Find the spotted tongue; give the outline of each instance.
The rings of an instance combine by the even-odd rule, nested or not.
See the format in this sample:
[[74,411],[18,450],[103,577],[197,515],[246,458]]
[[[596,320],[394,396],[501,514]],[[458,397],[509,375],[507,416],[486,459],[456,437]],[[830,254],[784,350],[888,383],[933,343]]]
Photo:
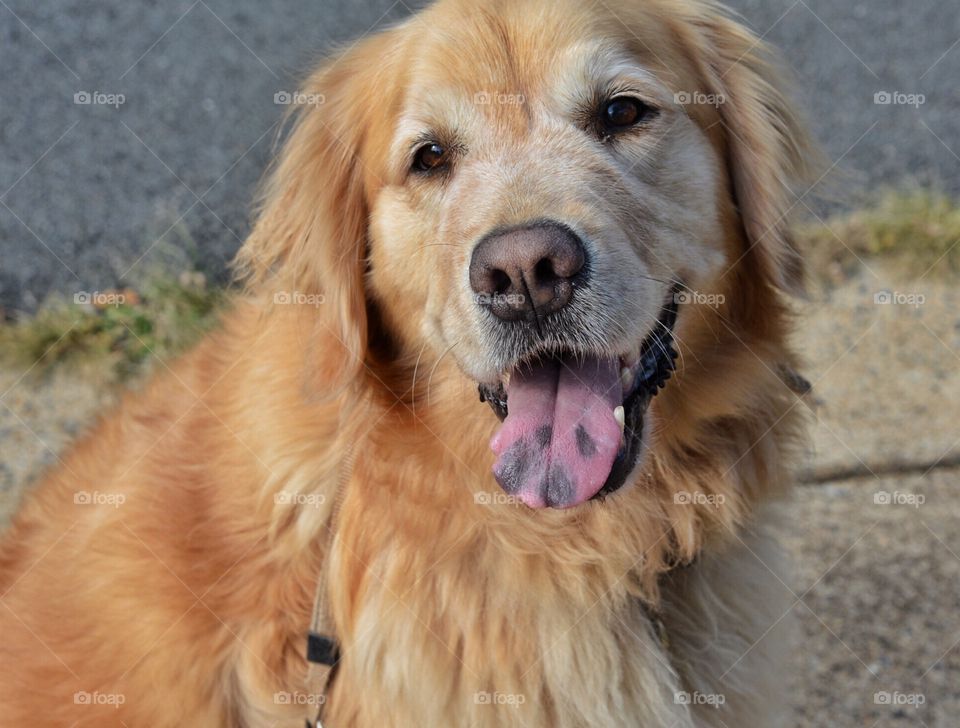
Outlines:
[[614,408],[622,404],[622,392],[619,375],[619,363],[617,359],[579,358],[570,357],[545,361],[513,372],[507,391],[508,416],[490,442],[497,457],[493,473],[505,492],[516,496],[529,507],[567,508],[586,501],[601,489],[610,473],[619,448],[621,430],[613,414]]

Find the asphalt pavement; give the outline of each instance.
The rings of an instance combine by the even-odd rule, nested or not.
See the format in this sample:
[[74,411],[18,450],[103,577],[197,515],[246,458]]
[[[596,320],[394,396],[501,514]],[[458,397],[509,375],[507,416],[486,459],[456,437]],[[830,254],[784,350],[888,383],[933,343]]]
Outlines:
[[[225,264],[246,235],[253,192],[272,153],[284,105],[275,101],[276,94],[296,89],[296,80],[332,47],[405,17],[416,2],[383,0],[288,0],[271,4],[256,0],[167,0],[163,2],[83,0],[0,0],[0,195],[0,308],[29,311],[49,293],[70,294],[135,282],[156,266],[197,267],[216,279],[225,277]],[[857,204],[883,186],[930,185],[960,194],[960,13],[955,0],[836,2],[832,0],[735,0],[745,22],[783,52],[797,79],[796,97],[835,168],[803,201],[821,215],[839,204]]]

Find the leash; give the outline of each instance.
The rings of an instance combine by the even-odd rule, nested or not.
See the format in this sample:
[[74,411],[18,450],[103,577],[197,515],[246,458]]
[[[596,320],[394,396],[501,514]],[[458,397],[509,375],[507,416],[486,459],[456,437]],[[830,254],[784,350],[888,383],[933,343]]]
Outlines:
[[306,728],[323,728],[322,718],[330,686],[335,677],[341,656],[330,611],[328,590],[330,554],[335,540],[340,509],[345,496],[347,482],[353,470],[354,452],[351,446],[345,458],[345,467],[333,496],[333,500],[326,525],[327,533],[318,577],[309,629],[307,634],[306,655],[308,666],[306,680],[307,688],[316,701],[317,711],[313,721],[306,719]]
[[[317,711],[314,720],[306,719],[306,728],[323,728],[322,718],[328,691],[336,673],[340,658],[339,647],[330,630],[332,623],[328,611],[326,591],[326,578],[321,578],[318,582],[311,625],[307,635],[306,657],[308,664],[306,682],[309,692],[316,699]],[[326,568],[321,568],[321,573],[325,575]]]

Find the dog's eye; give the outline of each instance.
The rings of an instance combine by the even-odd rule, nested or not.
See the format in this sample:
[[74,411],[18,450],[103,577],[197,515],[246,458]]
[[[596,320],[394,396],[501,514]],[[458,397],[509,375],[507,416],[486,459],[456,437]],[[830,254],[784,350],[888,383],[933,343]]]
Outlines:
[[628,128],[637,124],[653,115],[654,109],[636,98],[630,97],[618,97],[608,101],[602,109],[602,120],[605,127],[612,131]]
[[418,171],[427,172],[434,170],[444,165],[447,161],[447,152],[445,148],[437,143],[428,143],[419,148],[414,156],[413,168]]

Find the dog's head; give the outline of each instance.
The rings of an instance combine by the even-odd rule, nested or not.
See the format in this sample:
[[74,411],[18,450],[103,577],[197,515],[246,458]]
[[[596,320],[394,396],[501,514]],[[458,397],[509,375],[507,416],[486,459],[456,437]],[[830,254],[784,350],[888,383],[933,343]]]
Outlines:
[[773,290],[800,286],[800,260],[787,235],[788,187],[803,165],[803,137],[756,38],[707,0],[635,0],[612,7],[569,0],[442,1],[399,26],[356,45],[316,73],[303,91],[319,101],[304,106],[267,189],[265,208],[238,261],[254,280],[324,297],[320,317],[353,359],[338,365],[346,377],[362,368],[372,336],[387,336],[394,356],[435,362],[448,355],[504,421],[494,438],[495,474],[502,486],[531,506],[569,507],[623,484],[648,446],[648,403],[671,374],[676,348],[683,348],[684,301],[711,296],[718,315],[763,316],[731,307],[725,296],[762,307]]

